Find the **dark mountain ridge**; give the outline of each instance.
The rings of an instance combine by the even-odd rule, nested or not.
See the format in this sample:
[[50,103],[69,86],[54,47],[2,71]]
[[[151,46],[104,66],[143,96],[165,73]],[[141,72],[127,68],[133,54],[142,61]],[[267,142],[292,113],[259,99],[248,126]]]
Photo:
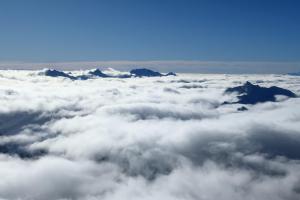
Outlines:
[[[286,96],[292,98],[296,97],[297,95],[289,90],[274,86],[268,88],[266,87],[262,87],[258,85],[255,85],[247,81],[244,85],[235,87],[229,88],[225,90],[225,93],[236,93],[238,94],[237,99],[238,97],[238,101],[232,103],[249,104],[253,104],[266,102],[270,101],[271,102],[275,102],[276,100],[276,95],[281,95]],[[229,102],[225,102],[225,104],[227,103]]]

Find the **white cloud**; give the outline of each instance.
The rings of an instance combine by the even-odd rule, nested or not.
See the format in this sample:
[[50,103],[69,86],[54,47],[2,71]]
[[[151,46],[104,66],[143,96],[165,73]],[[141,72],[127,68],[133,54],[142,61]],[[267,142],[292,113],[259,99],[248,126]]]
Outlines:
[[[299,78],[287,76],[271,75],[183,75],[176,77],[116,79],[104,78],[82,81],[71,81],[67,79],[38,76],[31,71],[2,71],[0,79],[0,161],[0,198],[5,199],[43,200],[56,199],[219,199],[298,199],[300,192],[300,155],[299,151],[300,139],[299,125],[300,119],[300,103],[298,98],[247,106],[249,110],[244,112],[237,112],[238,105],[222,105],[222,102],[235,99],[235,94],[227,95],[223,93],[227,87],[239,85],[247,80],[266,86],[274,85],[289,89],[298,94],[300,82]],[[202,87],[181,87],[195,85]]]

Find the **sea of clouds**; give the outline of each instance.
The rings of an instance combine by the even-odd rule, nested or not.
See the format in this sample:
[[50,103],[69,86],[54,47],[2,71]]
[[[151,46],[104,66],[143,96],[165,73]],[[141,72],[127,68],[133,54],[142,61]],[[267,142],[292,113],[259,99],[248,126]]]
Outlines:
[[180,74],[176,77],[138,78],[119,79],[115,78],[101,78],[82,81],[40,76],[34,71],[17,71],[9,70],[0,72],[0,199],[11,200],[65,200],[69,199],[92,200],[100,199],[118,200],[129,199],[200,200],[214,200],[219,199],[228,200],[281,199],[296,200],[300,199],[300,98],[278,98],[279,102],[270,102],[246,106],[249,110],[241,112],[236,109],[242,105],[234,104],[221,105],[225,101],[236,101],[236,94],[223,94],[226,88],[240,85],[247,81],[264,86],[276,86],[288,89],[300,95],[300,77],[281,75],[218,75]]

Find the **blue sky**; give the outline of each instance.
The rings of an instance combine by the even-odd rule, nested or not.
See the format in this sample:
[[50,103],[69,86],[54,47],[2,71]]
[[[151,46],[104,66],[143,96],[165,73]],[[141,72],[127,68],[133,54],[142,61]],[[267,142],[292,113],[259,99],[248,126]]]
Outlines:
[[[174,60],[197,61],[215,61],[234,62],[238,61],[259,62],[289,62],[298,63],[300,59],[300,1],[294,0],[201,0],[109,0],[105,1],[99,0],[15,0],[0,0],[0,62],[40,62],[38,63],[89,61],[118,61],[122,60],[139,61],[148,61],[159,60],[170,61]],[[296,65],[296,70],[300,65]]]

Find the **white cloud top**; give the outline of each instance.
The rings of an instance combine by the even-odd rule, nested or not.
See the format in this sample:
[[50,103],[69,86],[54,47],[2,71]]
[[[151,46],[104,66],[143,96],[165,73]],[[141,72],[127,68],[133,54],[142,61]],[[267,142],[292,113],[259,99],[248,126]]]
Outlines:
[[[300,78],[281,75],[205,75],[198,74],[190,75],[181,74],[176,77],[138,78],[119,79],[115,78],[104,78],[74,81],[60,77],[56,78],[41,76],[31,71],[0,71],[0,199],[44,200],[63,199],[93,200],[98,199],[176,199],[180,200],[251,199],[300,199],[300,98],[278,98],[278,102],[270,102],[253,105],[246,105],[247,111],[236,111],[243,105],[235,104],[221,105],[225,101],[235,101],[236,94],[223,94],[226,88],[243,84],[246,80],[264,86],[276,86],[288,89],[300,95]],[[120,72],[109,70],[115,74]]]

